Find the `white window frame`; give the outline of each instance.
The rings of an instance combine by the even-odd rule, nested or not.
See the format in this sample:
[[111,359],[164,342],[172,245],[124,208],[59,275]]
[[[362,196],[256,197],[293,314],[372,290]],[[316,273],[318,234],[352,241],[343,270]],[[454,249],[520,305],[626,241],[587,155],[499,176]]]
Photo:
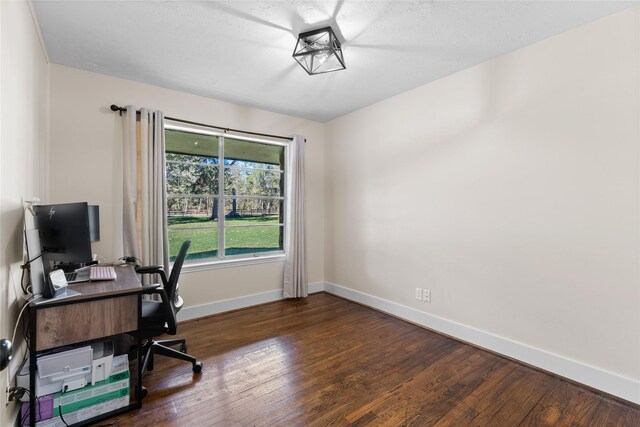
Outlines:
[[[186,126],[169,120],[165,120],[164,130],[174,130],[218,137],[218,156],[220,160],[218,166],[218,241],[217,256],[201,261],[185,261],[183,265],[183,272],[198,271],[220,268],[274,262],[283,262],[286,254],[285,250],[288,246],[288,224],[286,220],[272,227],[282,227],[283,233],[283,249],[278,251],[258,252],[250,254],[224,255],[225,233],[225,228],[246,227],[264,227],[264,225],[258,226],[251,225],[239,226],[225,226],[225,203],[227,199],[231,200],[233,196],[224,194],[224,168],[234,169],[240,167],[224,165],[224,147],[225,137],[253,142],[279,146],[284,147],[284,165],[289,165],[290,143],[267,139],[251,137],[229,132],[219,132],[203,127],[195,125]],[[257,198],[261,199],[270,198],[282,200],[283,217],[287,217],[287,213],[290,208],[290,203],[287,197],[289,180],[284,177],[284,196],[235,196],[237,198]],[[285,169],[276,171],[282,175],[290,172]],[[275,169],[264,169],[275,172]]]

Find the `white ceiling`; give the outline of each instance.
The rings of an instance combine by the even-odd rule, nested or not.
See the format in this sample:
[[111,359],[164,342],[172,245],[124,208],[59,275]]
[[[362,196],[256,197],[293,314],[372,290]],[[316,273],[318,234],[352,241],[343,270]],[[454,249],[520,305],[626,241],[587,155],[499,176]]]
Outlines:
[[[313,120],[324,122],[410,89],[634,5],[639,2],[595,1],[341,1],[312,1],[298,0],[276,1],[56,1],[34,0],[33,4],[51,62]],[[310,77],[293,59],[292,55],[298,33],[328,25],[332,25],[342,43],[347,70]]]

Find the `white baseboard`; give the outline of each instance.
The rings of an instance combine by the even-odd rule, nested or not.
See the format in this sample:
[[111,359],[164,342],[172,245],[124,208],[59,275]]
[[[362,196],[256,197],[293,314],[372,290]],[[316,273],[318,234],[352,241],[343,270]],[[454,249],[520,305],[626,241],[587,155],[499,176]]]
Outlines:
[[[256,294],[218,301],[211,303],[194,306],[186,307],[179,312],[177,316],[178,321],[184,321],[221,313],[229,311],[253,306],[265,303],[281,300],[283,299],[283,291],[279,289]],[[324,291],[324,282],[315,282],[309,284],[309,294]]]
[[[446,319],[406,306],[329,282],[317,282],[309,284],[309,294],[324,291],[349,300],[365,305],[419,325],[534,366],[618,397],[636,404],[640,404],[640,381],[625,377],[555,354],[542,350],[462,324]],[[266,292],[184,308],[178,313],[178,321],[189,320],[284,299],[280,289]]]
[[520,361],[605,392],[636,404],[640,404],[640,381],[620,376],[571,359],[542,350],[462,324],[423,312],[419,310],[331,283],[324,282],[324,291],[341,297],[376,309],[406,320]]

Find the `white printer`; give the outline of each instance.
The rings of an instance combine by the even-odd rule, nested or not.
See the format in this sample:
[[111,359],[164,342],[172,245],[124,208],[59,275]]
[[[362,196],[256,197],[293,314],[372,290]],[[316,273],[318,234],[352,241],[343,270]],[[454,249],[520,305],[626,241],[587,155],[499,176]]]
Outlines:
[[[44,355],[37,358],[36,389],[33,394],[37,397],[58,392],[63,390],[70,391],[75,390],[108,378],[111,372],[113,357],[113,345],[111,341],[94,343],[92,345]],[[29,360],[26,359],[17,376],[17,386],[29,389]],[[28,399],[28,395],[24,395],[23,400]]]

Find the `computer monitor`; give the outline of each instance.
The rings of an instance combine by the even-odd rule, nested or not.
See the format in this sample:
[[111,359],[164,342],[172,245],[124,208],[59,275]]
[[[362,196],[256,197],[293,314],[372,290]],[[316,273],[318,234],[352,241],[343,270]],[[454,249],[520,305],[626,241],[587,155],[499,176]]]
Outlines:
[[35,228],[39,230],[44,270],[48,274],[55,266],[67,270],[73,270],[91,262],[92,258],[89,218],[89,210],[87,202],[74,203],[43,205],[33,205],[35,215],[34,220]]

